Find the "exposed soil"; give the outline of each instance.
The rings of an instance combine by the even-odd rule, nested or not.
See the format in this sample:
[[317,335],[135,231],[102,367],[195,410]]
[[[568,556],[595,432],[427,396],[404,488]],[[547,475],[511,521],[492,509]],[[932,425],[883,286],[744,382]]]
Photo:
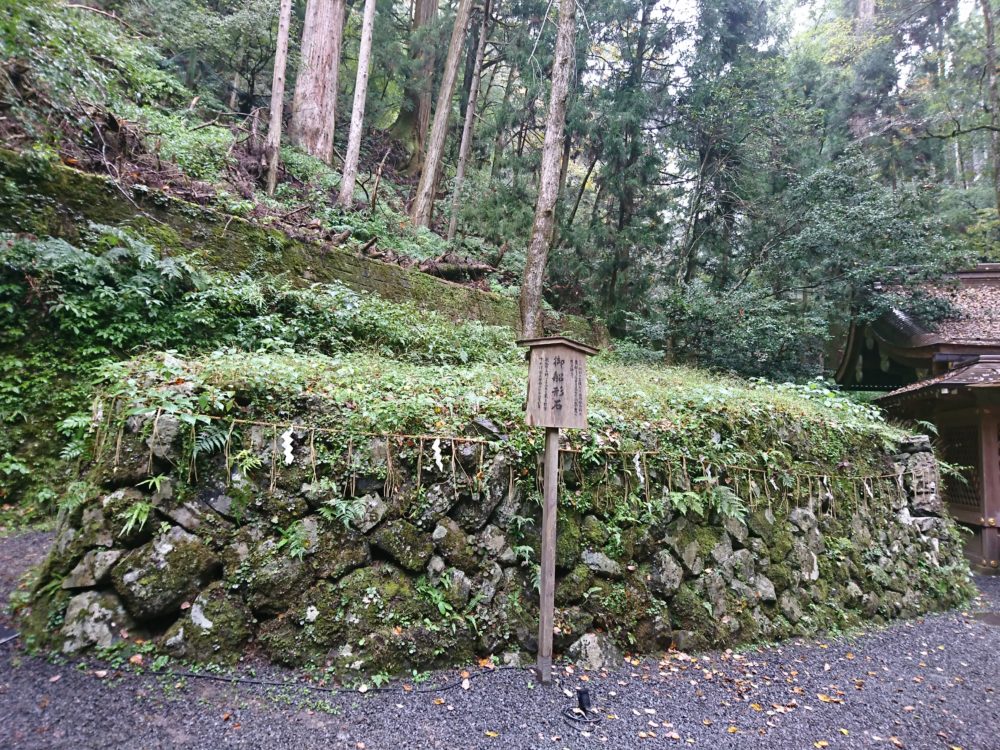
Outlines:
[[[995,646],[1000,630],[1000,578],[978,578],[981,595],[966,611],[940,614],[857,636],[795,642],[742,653],[672,654],[661,660],[636,660],[609,674],[584,674],[563,668],[555,685],[537,688],[528,670],[473,670],[466,690],[458,670],[433,674],[427,683],[397,682],[380,691],[320,692],[300,673],[245,665],[237,673],[247,679],[276,681],[282,685],[236,684],[187,676],[141,674],[88,659],[67,661],[28,655],[18,642],[0,646],[0,748],[345,748],[374,750],[396,748],[582,748],[683,747],[795,749],[882,748],[996,750],[999,713],[996,694],[1000,662]],[[40,559],[51,535],[33,532],[0,539],[0,592],[5,598],[24,569]],[[601,722],[583,730],[564,719],[561,711],[575,703],[574,690],[589,689]]]

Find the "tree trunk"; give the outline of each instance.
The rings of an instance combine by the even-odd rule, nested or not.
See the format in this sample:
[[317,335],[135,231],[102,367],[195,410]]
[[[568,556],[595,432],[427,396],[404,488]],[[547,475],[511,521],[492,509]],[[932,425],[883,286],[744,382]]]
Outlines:
[[995,42],[994,16],[990,0],[980,0],[986,36],[986,92],[990,123],[992,127],[990,131],[990,156],[992,163],[992,176],[996,210],[1000,216],[1000,132],[996,129],[1000,123],[1000,93],[997,80],[997,58]]
[[471,79],[456,173],[451,204],[451,215],[447,238],[449,242],[453,241],[456,235],[460,197],[471,147],[480,85],[480,78],[486,42],[489,7],[489,0],[486,0],[478,35],[478,39]]
[[552,85],[542,154],[537,204],[528,249],[520,296],[521,334],[526,337],[542,335],[542,290],[548,254],[554,230],[555,209],[559,191],[560,161],[570,81],[575,57],[575,0],[561,0],[555,52],[552,73]]
[[288,47],[292,0],[281,0],[279,14],[279,23],[272,84],[269,127],[264,152],[264,157],[268,168],[267,177],[267,193],[272,196],[276,188],[278,168],[280,159],[280,147]]
[[515,76],[515,70],[512,65],[508,70],[504,89],[504,93],[497,117],[497,125],[493,151],[491,155],[490,180],[496,179],[499,173],[500,163],[502,157],[504,128],[506,124],[507,114]]
[[295,85],[289,138],[309,154],[328,163],[332,161],[333,143],[345,6],[345,0],[308,0],[302,41],[301,62]]
[[371,53],[374,18],[376,7],[376,0],[366,0],[364,10],[351,122],[347,150],[342,175],[341,186],[338,202],[342,207],[351,207],[353,200],[353,195],[359,163],[361,140],[363,132],[365,107],[369,76],[369,66]]
[[424,159],[426,135],[429,126],[432,101],[432,85],[435,57],[433,47],[427,40],[413,40],[420,30],[428,26],[436,16],[439,0],[415,0],[411,32],[410,60],[416,62],[415,71],[405,83],[400,112],[389,130],[393,137],[407,146],[409,153],[409,159],[403,171],[413,174],[418,171]]
[[437,168],[442,159],[448,123],[462,48],[470,15],[472,0],[460,0],[458,6],[444,71],[438,96],[426,155],[411,212],[411,219],[416,226],[430,227]]

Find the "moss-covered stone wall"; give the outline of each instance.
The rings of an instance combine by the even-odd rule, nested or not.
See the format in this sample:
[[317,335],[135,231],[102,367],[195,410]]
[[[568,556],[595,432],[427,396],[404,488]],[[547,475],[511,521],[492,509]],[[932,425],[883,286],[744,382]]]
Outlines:
[[[231,272],[285,274],[295,282],[339,281],[359,292],[374,292],[392,301],[409,301],[457,320],[473,319],[517,329],[520,321],[516,300],[447,281],[416,271],[362,257],[336,246],[299,241],[278,230],[186,202],[157,190],[121,187],[108,178],[82,172],[52,161],[0,149],[0,231],[24,232],[76,241],[89,222],[132,228],[155,241],[158,247],[198,252],[212,267]],[[546,319],[546,329],[601,346],[609,340],[604,325],[576,316],[549,314]]]
[[[191,426],[175,415],[130,416],[120,432],[98,435],[87,500],[63,513],[52,552],[20,612],[27,641],[71,653],[150,639],[167,654],[200,661],[232,662],[252,646],[283,665],[332,664],[342,679],[465,662],[475,656],[533,653],[536,644],[540,512],[532,465],[486,423],[470,423],[467,439],[353,436],[246,423],[194,443]],[[753,501],[744,516],[683,512],[668,490],[693,486],[694,475],[651,473],[639,489],[626,462],[564,453],[557,561],[556,651],[562,653],[599,630],[632,652],[716,647],[845,629],[958,605],[972,593],[960,539],[937,494],[938,470],[927,439],[912,439],[884,459],[892,474],[859,484],[855,494],[836,481],[804,483]],[[311,415],[302,413],[294,421],[307,425]]]

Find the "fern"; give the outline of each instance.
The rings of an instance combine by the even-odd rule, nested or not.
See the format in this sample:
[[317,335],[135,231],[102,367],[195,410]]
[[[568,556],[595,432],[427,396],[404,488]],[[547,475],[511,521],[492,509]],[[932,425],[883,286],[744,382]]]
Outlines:
[[228,431],[221,425],[210,423],[201,428],[197,433],[194,446],[194,456],[211,455],[221,452],[226,444],[228,436]]

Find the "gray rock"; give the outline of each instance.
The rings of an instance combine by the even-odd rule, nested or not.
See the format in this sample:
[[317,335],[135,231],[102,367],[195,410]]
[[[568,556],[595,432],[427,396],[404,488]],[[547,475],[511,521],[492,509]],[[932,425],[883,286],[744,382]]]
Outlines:
[[799,532],[804,533],[816,528],[817,524],[817,520],[815,514],[807,508],[794,508],[789,514],[789,521],[797,528]]
[[711,551],[711,557],[720,565],[725,565],[733,553],[733,548],[728,534],[722,534],[720,541],[715,545]]
[[622,577],[623,573],[621,565],[602,552],[591,550],[584,550],[581,554],[580,558],[583,564],[596,573],[607,577],[616,578]]
[[735,518],[727,517],[723,521],[723,527],[736,544],[744,545],[748,539],[749,531],[746,525],[741,521]]
[[786,590],[781,595],[778,602],[779,608],[789,622],[796,623],[803,617],[803,612],[797,596],[790,590]]
[[704,569],[704,560],[700,553],[700,547],[696,541],[692,541],[685,546],[681,552],[681,558],[683,563],[690,573],[697,576],[701,574]]
[[907,462],[907,472],[904,476],[904,486],[908,492],[911,507],[915,513],[920,514],[942,515],[944,511],[944,506],[938,491],[940,483],[938,464],[931,453],[916,453],[911,456]]
[[446,568],[445,561],[439,556],[435,555],[430,558],[427,567],[427,573],[433,578],[439,576]]
[[361,499],[363,511],[361,515],[357,520],[352,522],[352,526],[362,533],[367,533],[381,522],[387,510],[387,507],[378,494],[366,494]]
[[582,636],[569,647],[566,654],[573,662],[584,669],[596,671],[615,669],[621,665],[623,657],[612,639],[606,634],[587,633]]
[[381,526],[371,537],[371,543],[391,556],[401,567],[412,572],[419,572],[426,567],[433,553],[434,547],[429,535],[423,532],[416,526],[404,520],[396,520]]
[[904,453],[909,454],[924,452],[930,453],[932,449],[930,438],[926,435],[914,435],[904,438],[899,445],[899,450]]
[[498,527],[491,524],[484,529],[479,536],[478,543],[486,552],[488,556],[497,560],[501,563],[506,565],[515,563],[517,559],[515,554],[506,536]]
[[176,445],[181,432],[182,425],[178,417],[168,414],[162,414],[155,419],[150,437],[146,441],[152,454],[157,458],[176,463],[179,458],[179,453]]
[[727,613],[726,596],[726,583],[720,572],[713,570],[706,571],[702,579],[704,583],[706,597],[713,609],[713,616],[717,618],[723,617]]
[[460,609],[466,605],[469,601],[472,588],[472,582],[466,574],[466,573],[458,569],[453,568],[450,572],[451,579],[448,585],[447,592],[448,600],[456,609]]
[[734,551],[731,555],[720,568],[725,578],[730,581],[736,579],[743,582],[749,582],[752,580],[754,571],[754,561],[752,552],[747,549]]
[[64,653],[74,653],[91,647],[108,648],[121,640],[121,631],[133,629],[134,624],[117,596],[110,592],[102,592],[88,591],[71,598],[68,604],[61,633],[63,637],[62,649]]
[[214,577],[221,566],[215,555],[199,538],[175,526],[141,547],[125,554],[111,572],[114,586],[132,616],[141,621],[157,619],[176,613],[185,599],[191,598]]
[[122,550],[90,550],[84,556],[63,581],[62,588],[66,589],[89,588],[104,584],[108,577],[112,568],[124,553]]
[[470,499],[464,499],[457,504],[453,512],[453,516],[462,527],[471,531],[475,531],[483,527],[497,507],[509,494],[510,473],[511,469],[508,460],[504,455],[500,453],[489,467],[485,481],[485,488]]
[[655,554],[651,573],[650,588],[661,596],[668,597],[672,596],[678,589],[683,580],[684,572],[682,567],[667,550],[662,550]]
[[414,523],[423,528],[429,528],[440,519],[447,514],[458,501],[457,494],[450,481],[433,485],[427,489],[420,504],[419,509],[414,518]]
[[754,583],[755,591],[757,596],[761,601],[768,602],[772,602],[776,601],[776,594],[774,584],[765,575],[759,574],[755,578]]
[[818,558],[816,554],[804,544],[800,541],[796,541],[793,546],[791,557],[800,571],[801,575],[801,580],[808,581],[813,581],[818,580],[819,576]]

